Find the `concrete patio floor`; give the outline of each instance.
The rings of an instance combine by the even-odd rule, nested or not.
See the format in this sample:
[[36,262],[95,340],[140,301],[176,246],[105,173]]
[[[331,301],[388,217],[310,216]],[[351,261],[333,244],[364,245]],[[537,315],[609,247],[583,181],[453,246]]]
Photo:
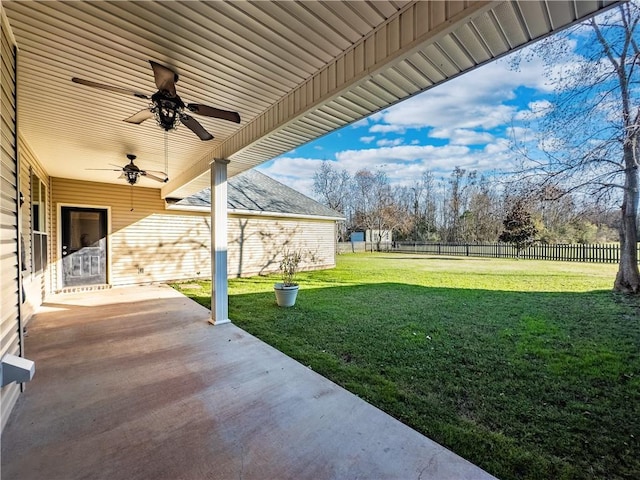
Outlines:
[[25,355],[36,362],[36,374],[17,404],[1,437],[1,479],[113,479],[314,479],[491,479],[490,475],[230,323],[214,327],[208,324],[209,311],[165,285],[154,285],[59,295],[49,298],[29,324]]

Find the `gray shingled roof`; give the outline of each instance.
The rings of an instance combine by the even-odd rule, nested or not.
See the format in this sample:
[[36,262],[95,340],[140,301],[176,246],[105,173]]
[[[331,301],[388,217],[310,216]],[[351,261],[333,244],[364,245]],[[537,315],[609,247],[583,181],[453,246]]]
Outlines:
[[[329,217],[342,220],[343,215],[256,170],[244,171],[228,180],[228,209],[287,214]],[[196,194],[176,202],[172,202],[174,206],[201,207],[209,209],[211,202],[211,192],[208,188]]]

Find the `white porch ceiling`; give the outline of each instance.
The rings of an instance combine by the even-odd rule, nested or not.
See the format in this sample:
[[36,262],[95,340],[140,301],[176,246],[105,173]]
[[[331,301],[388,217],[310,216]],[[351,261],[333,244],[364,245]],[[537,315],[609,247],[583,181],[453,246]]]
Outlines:
[[141,186],[162,188],[162,197],[184,197],[209,186],[208,164],[215,158],[229,158],[229,175],[234,175],[332,131],[425,90],[619,2],[601,0],[459,1],[181,1],[112,1],[30,2],[2,1],[19,47],[19,123],[22,134],[51,176],[121,184],[117,172],[88,170],[126,164],[126,153],[136,153],[141,169],[164,170],[164,133],[152,119],[138,126],[121,121],[147,105],[146,99],[98,90],[70,82],[72,76],[151,94],[156,91],[148,59],[164,64],[180,73],[177,91],[185,102],[200,103],[241,113],[242,123],[238,124],[194,115],[216,138],[204,143],[185,127],[168,133],[170,183],[164,185],[142,178]]

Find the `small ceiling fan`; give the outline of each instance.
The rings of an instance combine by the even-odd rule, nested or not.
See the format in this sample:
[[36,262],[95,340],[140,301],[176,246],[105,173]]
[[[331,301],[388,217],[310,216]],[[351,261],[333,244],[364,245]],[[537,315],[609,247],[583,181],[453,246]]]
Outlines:
[[205,105],[191,103],[185,104],[177,94],[175,85],[179,77],[173,70],[154,61],[149,60],[154,74],[154,78],[158,91],[151,96],[121,87],[102,84],[91,81],[73,77],[72,82],[112,92],[131,95],[151,102],[147,108],[139,111],[124,121],[138,125],[148,119],[154,118],[160,127],[167,131],[174,129],[181,123],[192,131],[202,140],[210,140],[214,138],[197,120],[185,112],[185,110],[200,115],[240,123],[240,115],[236,112],[223,110]]
[[[86,169],[89,170],[101,170],[118,171],[123,172],[119,178],[123,178],[132,186],[137,183],[140,177],[143,176],[159,182],[165,183],[169,181],[167,174],[164,172],[149,170],[143,170],[133,163],[137,156],[132,154],[128,154],[126,155],[130,162],[122,167],[114,166],[119,168],[109,169]],[[148,172],[160,173],[164,178],[153,174]]]

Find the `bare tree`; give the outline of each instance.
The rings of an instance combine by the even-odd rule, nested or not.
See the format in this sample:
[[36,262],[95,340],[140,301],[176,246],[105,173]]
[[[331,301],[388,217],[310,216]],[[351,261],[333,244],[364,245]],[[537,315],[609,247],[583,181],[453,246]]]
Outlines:
[[394,189],[394,198],[401,217],[397,227],[398,239],[402,240],[419,241],[432,240],[436,237],[437,225],[436,213],[437,215],[435,180],[432,171],[424,170],[419,180],[414,181],[410,186],[402,186]]
[[499,196],[494,190],[492,184],[486,176],[481,176],[470,195],[468,208],[463,214],[463,219],[465,223],[463,230],[465,242],[496,242],[502,229],[502,206],[500,205]]
[[[616,290],[631,293],[640,293],[640,278],[637,253],[638,229],[638,199],[639,177],[638,143],[640,132],[640,90],[637,86],[640,81],[640,50],[637,39],[640,8],[637,2],[624,2],[617,7],[574,28],[540,42],[530,49],[529,53],[516,58],[516,63],[529,60],[528,55],[537,55],[545,62],[548,79],[555,89],[554,102],[540,103],[535,116],[544,117],[538,123],[538,151],[544,152],[544,156],[537,155],[532,148],[527,149],[523,139],[519,139],[519,146],[527,159],[527,173],[543,175],[542,187],[557,186],[558,191],[568,193],[581,190],[596,200],[613,199],[619,202],[621,215],[620,230],[621,256],[618,272],[614,284]],[[583,36],[589,32],[593,40],[575,51],[572,47],[576,36]]]
[[448,195],[445,202],[445,210],[443,230],[444,239],[449,242],[460,242],[466,240],[464,229],[466,223],[465,218],[465,213],[468,209],[470,195],[476,183],[477,175],[477,171],[468,171],[457,166],[456,165],[449,181],[449,186]]
[[416,185],[420,194],[417,198],[419,211],[417,221],[417,235],[420,240],[434,240],[437,235],[437,197],[435,177],[430,170],[424,171],[420,180]]
[[326,160],[321,163],[320,167],[313,177],[313,189],[314,193],[323,204],[341,213],[346,213],[346,208],[350,190],[351,178],[346,170],[334,167],[332,163]]
[[[351,215],[351,197],[350,192],[352,179],[346,170],[334,167],[333,163],[325,160],[321,163],[320,167],[313,177],[313,191],[321,203],[346,216],[348,222]],[[343,221],[336,224],[336,241],[342,241],[346,240],[347,226]]]
[[410,240],[417,241],[418,235],[418,224],[420,215],[419,208],[419,199],[421,195],[421,191],[415,186],[412,187],[402,186],[395,189],[395,195],[396,205],[402,215],[404,221],[398,226],[398,236],[393,238],[399,240]]
[[354,188],[354,227],[358,228],[367,229],[375,228],[375,218],[376,214],[375,210],[377,191],[376,185],[378,180],[375,174],[369,170],[362,169],[355,173],[353,180]]
[[378,251],[385,231],[393,231],[399,228],[405,221],[406,212],[400,206],[395,199],[386,174],[382,171],[373,172],[367,169],[361,169],[354,175],[354,226],[370,230],[372,235],[376,232],[374,237]]

